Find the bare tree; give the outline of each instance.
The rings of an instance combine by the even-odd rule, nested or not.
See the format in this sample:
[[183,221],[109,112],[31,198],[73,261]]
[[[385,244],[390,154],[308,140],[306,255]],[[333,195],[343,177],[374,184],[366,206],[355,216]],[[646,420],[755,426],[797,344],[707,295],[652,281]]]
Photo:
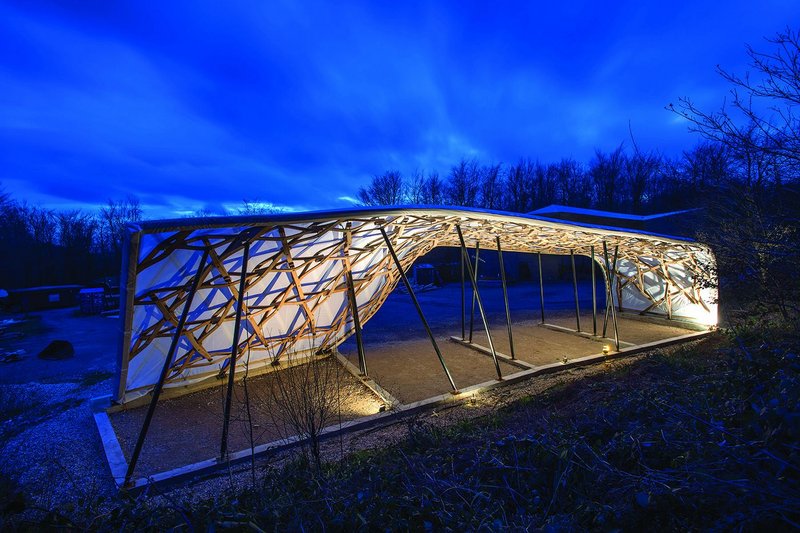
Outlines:
[[438,172],[433,172],[427,175],[429,176],[425,179],[423,191],[423,203],[430,205],[442,205],[444,202],[445,183],[440,179]]
[[505,174],[505,189],[504,193],[505,207],[509,211],[522,213],[530,211],[533,207],[532,196],[534,192],[534,171],[535,165],[530,159],[521,159],[515,164],[509,166]]
[[99,212],[98,244],[101,251],[117,256],[121,253],[122,241],[125,237],[125,226],[130,222],[136,222],[142,219],[142,211],[139,200],[133,196],[129,196],[121,201],[108,200],[106,206],[102,207]]
[[358,192],[358,198],[361,204],[366,206],[383,205],[397,205],[402,204],[405,196],[405,187],[401,173],[397,171],[388,171],[380,175],[374,175],[369,186],[360,188]]
[[689,120],[690,131],[697,132],[707,139],[726,145],[735,151],[754,150],[764,152],[788,161],[794,166],[800,165],[800,117],[797,110],[800,103],[800,33],[788,28],[766,41],[773,46],[771,52],[760,52],[748,45],[747,50],[754,76],[749,72],[742,76],[729,72],[718,66],[717,70],[721,77],[731,84],[730,101],[724,101],[719,110],[711,112],[698,108],[689,97],[681,97],[677,105],[669,104],[666,108]]
[[593,182],[595,190],[597,207],[607,210],[615,210],[621,202],[622,182],[622,174],[625,161],[622,144],[613,151],[607,154],[599,150],[595,150],[595,157],[590,165],[589,172]]
[[307,460],[314,465],[317,472],[321,472],[321,451],[320,447],[323,429],[333,424],[341,415],[342,407],[352,393],[351,388],[344,386],[347,371],[329,354],[312,356],[307,362],[296,364],[289,360],[287,367],[269,374],[274,384],[270,390],[269,402],[259,404],[265,407],[275,426],[282,430],[284,438],[296,435],[300,438],[301,449]]
[[242,199],[242,205],[237,210],[238,215],[262,215],[283,213],[282,209],[274,205],[273,203],[257,199]]
[[472,207],[477,206],[480,186],[480,166],[476,159],[461,159],[458,164],[452,167],[448,179],[446,190],[446,199],[448,204],[457,206]]
[[500,177],[501,164],[497,163],[492,165],[484,166],[480,171],[480,189],[481,199],[480,203],[482,207],[489,209],[501,209],[503,198],[503,192],[502,181]]
[[554,198],[561,204],[577,207],[590,207],[592,200],[592,187],[582,165],[573,159],[565,158],[556,164],[550,165],[545,169],[546,181],[555,185]]

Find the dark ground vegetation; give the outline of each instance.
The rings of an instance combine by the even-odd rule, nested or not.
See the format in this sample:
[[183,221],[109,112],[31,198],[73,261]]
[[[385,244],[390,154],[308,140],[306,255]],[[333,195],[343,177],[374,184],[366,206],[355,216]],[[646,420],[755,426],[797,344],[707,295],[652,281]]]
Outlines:
[[745,529],[788,528],[800,525],[800,344],[795,331],[772,329],[769,336],[739,328],[669,352],[658,351],[633,363],[609,363],[606,371],[556,387],[541,395],[526,397],[469,422],[442,427],[419,419],[407,419],[408,435],[400,445],[352,454],[343,461],[325,464],[321,471],[299,459],[277,468],[261,466],[255,485],[230,491],[198,504],[155,505],[148,497],[121,497],[117,502],[85,501],[79,507],[38,514],[32,523],[14,517],[26,507],[25,498],[8,479],[0,492],[6,525],[23,529],[57,525],[106,529],[221,528],[300,530],[537,528],[546,526],[561,529]]

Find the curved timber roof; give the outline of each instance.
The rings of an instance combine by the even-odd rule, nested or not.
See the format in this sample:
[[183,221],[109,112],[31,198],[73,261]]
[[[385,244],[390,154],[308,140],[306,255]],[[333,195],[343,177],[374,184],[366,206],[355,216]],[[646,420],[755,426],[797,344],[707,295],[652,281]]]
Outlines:
[[156,384],[187,301],[191,301],[168,371],[165,387],[183,386],[228,372],[242,270],[245,274],[241,325],[237,353],[248,352],[251,365],[265,364],[291,353],[332,348],[353,334],[353,319],[347,296],[346,272],[351,272],[361,324],[374,315],[401,278],[380,229],[384,230],[405,270],[425,253],[438,246],[460,246],[457,225],[467,245],[494,248],[499,236],[504,251],[589,255],[592,246],[601,265],[604,242],[611,255],[617,250],[615,298],[626,308],[680,317],[709,325],[716,324],[716,296],[713,255],[706,245],[687,239],[610,227],[560,221],[539,216],[471,209],[410,206],[259,216],[151,221],[129,226],[122,306],[123,332],[115,399],[123,403],[147,393]]

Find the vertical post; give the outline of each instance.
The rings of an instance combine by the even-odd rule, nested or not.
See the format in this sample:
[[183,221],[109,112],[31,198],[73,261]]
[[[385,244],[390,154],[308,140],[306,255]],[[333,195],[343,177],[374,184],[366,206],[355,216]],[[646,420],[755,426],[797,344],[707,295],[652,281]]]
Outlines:
[[228,379],[225,404],[224,403],[223,424],[223,428],[220,453],[220,460],[224,461],[227,456],[228,437],[233,388],[234,384],[235,370],[237,360],[241,321],[244,301],[244,295],[246,286],[247,268],[249,259],[250,241],[246,240],[244,243],[242,261],[242,267],[240,276],[237,303],[237,309],[235,317],[232,346],[228,366]]
[[574,293],[576,318],[577,330],[579,332],[581,331],[580,318],[580,313],[578,291],[576,270],[574,252],[571,248],[570,255],[572,271]]
[[208,249],[204,249],[203,253],[195,274],[175,331],[158,380],[152,392],[151,400],[141,429],[134,448],[124,479],[124,487],[129,484],[143,446],[158,400],[171,365],[192,304],[195,293],[199,287],[204,269],[209,253]]
[[[497,361],[496,351],[493,343],[489,326],[479,293],[476,275],[472,268],[471,264],[467,263],[467,269],[473,288],[475,297],[485,330],[489,346],[492,356],[498,378],[498,380],[502,380],[502,375],[498,360]],[[458,234],[462,250],[462,254],[466,256],[467,250],[465,242],[459,224],[455,226]]]
[[462,253],[461,256],[461,334],[462,332],[461,339],[466,341],[466,319],[465,312],[466,314],[465,294],[465,259]]
[[346,280],[348,297],[355,333],[357,347],[359,368],[360,373],[365,376],[367,375],[367,368],[359,314],[353,279],[352,272],[348,265],[346,276]]
[[538,255],[538,267],[539,279],[540,297],[541,319],[541,323],[543,324],[545,323],[544,304],[544,292],[543,283],[542,262],[541,251],[536,255]]
[[592,308],[593,330],[593,335],[597,337],[597,309],[596,286],[596,275],[595,271],[596,267],[595,262],[595,249],[593,244],[590,248],[591,252],[591,272],[592,294]]
[[438,358],[443,368],[447,378],[452,388],[452,393],[457,393],[458,390],[448,369],[442,355],[431,329],[424,315],[420,305],[410,283],[407,278],[401,264],[387,235],[384,228],[382,226],[380,230],[386,244],[389,252],[403,281],[427,333],[431,341]]
[[[471,306],[470,320],[469,333],[469,342],[471,343],[473,339],[474,325],[474,318],[476,299],[476,292],[473,287]],[[475,255],[475,260],[474,273],[476,280],[477,276],[479,264],[479,258],[480,244],[476,240]],[[469,264],[469,258],[467,253],[465,260]],[[462,258],[464,255],[462,252]]]
[[516,359],[515,354],[512,330],[511,316],[507,288],[506,272],[505,271],[503,257],[503,253],[501,248],[500,237],[496,236],[497,247],[498,251],[499,263],[506,315],[507,326],[509,341],[511,358]]

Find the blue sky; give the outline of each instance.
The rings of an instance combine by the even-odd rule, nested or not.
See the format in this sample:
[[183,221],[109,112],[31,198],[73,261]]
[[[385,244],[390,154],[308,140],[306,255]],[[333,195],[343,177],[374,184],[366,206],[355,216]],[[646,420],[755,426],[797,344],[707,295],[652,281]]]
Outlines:
[[255,199],[292,209],[349,207],[358,187],[383,170],[437,170],[443,174],[462,156],[509,163],[523,156],[550,162],[566,156],[587,162],[596,148],[610,150],[629,138],[629,121],[640,147],[674,156],[700,140],[664,106],[686,95],[708,109],[719,107],[727,89],[714,66],[742,73],[747,70],[745,42],[764,49],[763,38],[800,23],[797,1],[649,3],[640,1],[539,3],[531,2],[148,2],[74,1],[48,2],[28,1],[0,3],[0,183],[14,198],[58,209],[89,207],[132,194],[139,196],[149,216],[169,217],[200,209],[215,211]]

